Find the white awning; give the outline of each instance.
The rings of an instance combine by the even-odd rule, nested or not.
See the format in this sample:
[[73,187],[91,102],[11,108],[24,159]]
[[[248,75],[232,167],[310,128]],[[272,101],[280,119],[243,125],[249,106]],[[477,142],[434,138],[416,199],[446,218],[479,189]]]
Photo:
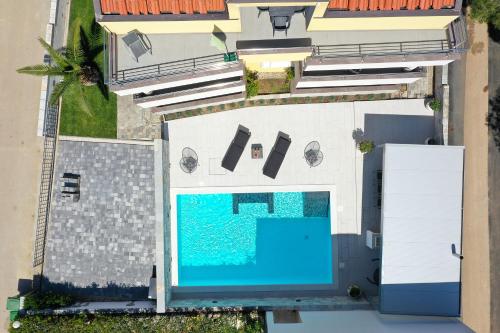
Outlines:
[[382,251],[380,301],[380,311],[384,313],[439,315],[454,316],[459,314],[460,298],[460,259],[457,253],[461,252],[463,165],[464,148],[452,146],[410,145],[386,144],[384,148],[382,203]]

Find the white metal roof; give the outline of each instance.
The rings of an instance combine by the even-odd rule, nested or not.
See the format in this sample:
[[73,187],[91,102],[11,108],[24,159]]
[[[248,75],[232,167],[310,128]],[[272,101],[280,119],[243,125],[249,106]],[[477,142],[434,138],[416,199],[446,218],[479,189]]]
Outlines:
[[[417,304],[408,304],[409,313],[431,312],[427,314],[438,314],[428,307],[427,301],[432,301],[441,308],[459,301],[460,259],[451,252],[454,243],[457,252],[461,252],[462,197],[463,175],[463,165],[464,147],[450,146],[409,145],[388,144],[384,146],[382,201],[382,225],[381,310],[394,308],[391,303],[403,298],[419,298]],[[444,303],[438,303],[440,291],[445,296]],[[424,299],[427,292],[430,299]]]

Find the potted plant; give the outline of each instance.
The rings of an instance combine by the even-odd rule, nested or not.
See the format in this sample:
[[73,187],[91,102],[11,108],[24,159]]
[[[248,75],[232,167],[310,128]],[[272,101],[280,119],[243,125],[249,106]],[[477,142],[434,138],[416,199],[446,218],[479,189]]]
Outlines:
[[374,150],[375,146],[374,142],[371,140],[361,140],[358,144],[358,148],[360,151],[360,152],[364,154],[372,152]]
[[348,288],[347,291],[348,295],[352,298],[357,299],[361,297],[361,290],[359,286],[355,284],[351,284]]
[[432,98],[434,99],[431,99],[426,102],[426,108],[435,112],[440,112],[442,109],[442,104],[440,100],[436,98]]

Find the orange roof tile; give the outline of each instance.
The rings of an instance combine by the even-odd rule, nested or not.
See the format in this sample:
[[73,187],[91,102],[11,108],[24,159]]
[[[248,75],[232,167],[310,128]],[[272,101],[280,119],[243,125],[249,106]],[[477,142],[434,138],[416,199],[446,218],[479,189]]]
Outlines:
[[349,10],[354,11],[358,9],[359,7],[359,0],[349,0],[349,4],[348,6]]
[[456,0],[330,0],[329,2],[328,9],[333,10],[345,10],[347,9],[353,11],[359,10],[363,11],[368,10],[399,10],[403,9],[412,10],[420,10],[450,8],[454,7]]
[[[209,12],[221,12],[225,11],[225,4],[224,0],[100,0],[101,4],[101,13],[106,14],[135,15],[154,15],[164,13],[178,14],[182,13],[189,14],[205,14]],[[348,0],[341,0],[347,3]]]
[[378,10],[379,8],[379,0],[369,0],[369,10]]

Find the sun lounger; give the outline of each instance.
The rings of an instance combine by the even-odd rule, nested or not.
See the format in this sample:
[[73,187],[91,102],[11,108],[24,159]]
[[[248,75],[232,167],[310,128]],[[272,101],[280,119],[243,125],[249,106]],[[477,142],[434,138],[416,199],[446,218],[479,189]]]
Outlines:
[[286,134],[282,132],[279,132],[275,143],[264,165],[263,170],[263,174],[271,178],[275,179],[276,176],[281,166],[287,151],[291,143],[290,137]]
[[241,125],[239,125],[235,136],[233,140],[228,148],[224,157],[221,163],[222,167],[230,171],[234,171],[235,168],[243,152],[246,145],[249,140],[251,134],[248,128]]

